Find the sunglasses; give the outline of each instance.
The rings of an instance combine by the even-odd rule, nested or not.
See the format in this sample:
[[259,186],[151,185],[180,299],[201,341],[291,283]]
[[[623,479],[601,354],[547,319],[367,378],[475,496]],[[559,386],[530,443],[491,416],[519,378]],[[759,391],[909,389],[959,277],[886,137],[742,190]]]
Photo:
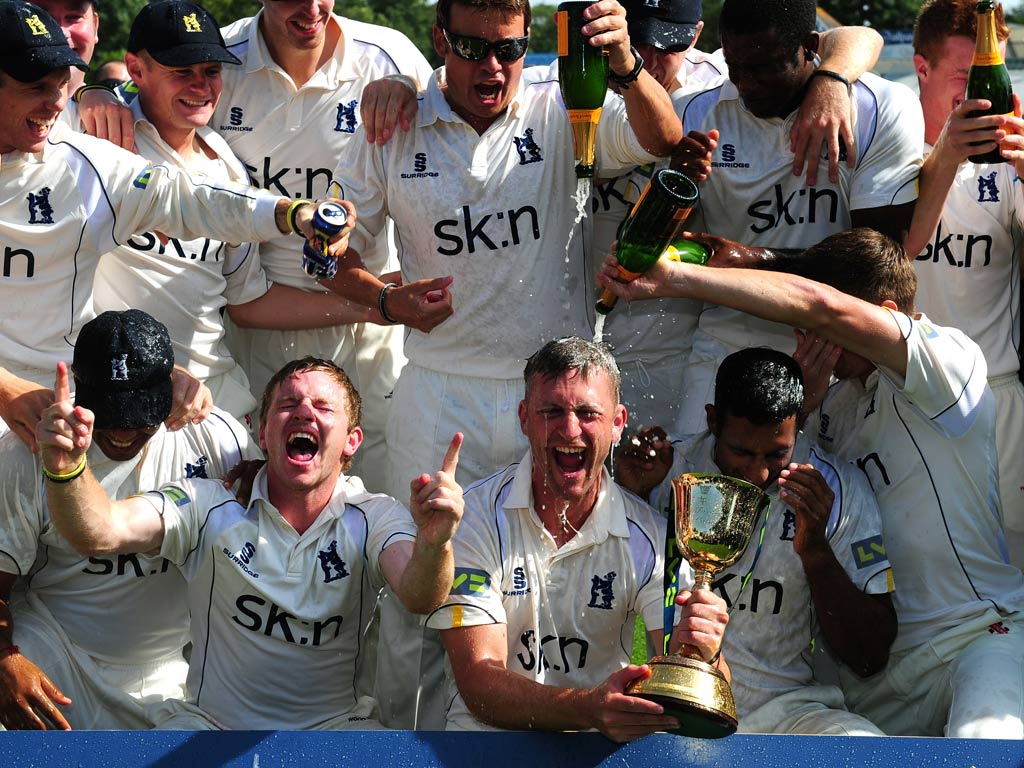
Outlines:
[[529,35],[521,37],[503,39],[492,42],[482,38],[456,34],[442,28],[443,36],[451,49],[458,57],[470,61],[480,61],[484,59],[493,51],[498,61],[506,63],[517,61],[525,55],[529,41]]

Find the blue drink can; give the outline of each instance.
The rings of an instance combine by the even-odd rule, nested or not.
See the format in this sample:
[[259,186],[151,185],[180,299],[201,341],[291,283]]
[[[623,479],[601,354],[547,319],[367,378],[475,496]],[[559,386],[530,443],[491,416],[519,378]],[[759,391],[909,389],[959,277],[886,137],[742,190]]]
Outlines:
[[334,202],[326,201],[316,205],[312,221],[315,235],[304,243],[303,250],[302,264],[304,271],[316,280],[324,280],[332,278],[337,272],[337,260],[328,253],[329,240],[343,229],[347,220],[347,213],[344,207]]

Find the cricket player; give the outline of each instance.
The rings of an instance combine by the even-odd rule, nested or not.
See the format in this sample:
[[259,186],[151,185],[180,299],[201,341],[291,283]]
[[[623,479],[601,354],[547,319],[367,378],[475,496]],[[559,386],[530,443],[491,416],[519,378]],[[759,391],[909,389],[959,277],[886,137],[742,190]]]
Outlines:
[[914,309],[916,277],[901,245],[872,229],[858,228],[829,237],[788,263],[761,250],[706,235],[694,236],[717,253],[727,250],[744,262],[774,262],[790,270],[714,268],[661,261],[636,283],[620,284],[613,279],[614,258],[609,258],[598,279],[621,297],[633,299],[654,295],[682,295],[726,306],[802,329],[815,346],[829,342],[841,348],[835,362],[820,372],[825,382],[833,372],[839,383],[819,393],[805,407],[817,415],[816,441],[866,474],[880,505],[886,553],[892,566],[899,631],[885,669],[862,680],[847,674],[843,681],[848,706],[892,735],[1024,738],[1022,711],[1024,636],[1016,618],[1024,602],[1024,574],[1006,561],[998,492],[994,402],[981,349],[961,331],[936,325]]
[[[659,704],[626,694],[629,682],[649,676],[649,669],[629,663],[636,616],[644,616],[654,648],[664,647],[663,625],[665,524],[658,512],[614,483],[603,466],[613,442],[620,438],[628,415],[618,399],[619,372],[608,350],[575,336],[551,341],[530,358],[524,371],[526,398],[518,404],[519,421],[531,447],[522,460],[467,489],[465,521],[456,540],[456,577],[446,604],[429,616],[428,624],[441,631],[449,667],[447,727],[452,730],[522,729],[539,730],[597,730],[618,743],[679,725]],[[679,575],[682,586],[671,649],[684,642],[696,646],[705,660],[720,667],[728,679],[728,665],[719,652],[728,613],[723,599],[711,590],[688,592],[693,574],[685,563]]]
[[732,685],[742,732],[751,733],[882,736],[883,732],[867,719],[846,710],[840,687],[816,682],[812,665],[814,641],[820,638],[841,661],[864,677],[882,670],[898,628],[890,594],[893,588],[890,564],[884,555],[878,506],[870,486],[858,469],[820,450],[798,427],[804,404],[803,377],[798,363],[786,354],[766,348],[747,348],[727,356],[717,372],[714,404],[707,404],[707,431],[668,442],[649,430],[617,454],[617,481],[651,501],[675,523],[672,479],[683,473],[725,474],[754,484],[770,496],[770,505],[753,525],[753,538],[738,561],[716,573],[713,586],[730,605],[730,625],[723,644],[733,673]]
[[455,435],[438,473],[418,475],[411,484],[410,512],[391,497],[367,492],[358,478],[345,474],[362,441],[359,395],[344,372],[329,361],[305,357],[286,366],[270,381],[261,405],[259,441],[269,460],[256,477],[251,500],[244,506],[218,482],[189,478],[125,500],[111,501],[88,468],[85,452],[92,438],[94,414],[70,402],[65,366],[58,366],[55,404],[45,412],[38,431],[49,506],[58,529],[84,554],[153,551],[173,562],[187,582],[192,644],[186,701],[165,702],[153,713],[159,727],[178,729],[310,729],[369,728],[377,725],[375,701],[358,693],[356,680],[366,650],[363,635],[373,615],[376,594],[386,581],[409,610],[425,614],[442,602],[453,580],[451,539],[462,516],[462,493],[454,479],[462,436]]
[[[47,505],[40,460],[17,436],[10,432],[0,439],[0,643],[0,724],[7,728],[141,729],[154,726],[146,707],[166,698],[183,698],[187,664],[183,653],[190,636],[185,581],[166,559],[148,551],[84,558],[56,531]],[[167,328],[141,310],[104,313],[83,326],[76,342],[73,367],[77,403],[96,414],[95,439],[87,454],[93,473],[107,492],[122,497],[184,477],[218,478],[242,460],[257,458],[260,454],[247,429],[228,414],[216,409],[201,423],[171,432],[161,425],[171,407],[171,373],[174,355]]]
[[[0,298],[6,308],[6,321],[0,329],[0,419],[31,445],[39,413],[52,399],[50,369],[70,353],[79,328],[93,316],[92,285],[99,257],[139,232],[154,230],[188,238],[205,235],[231,242],[262,241],[293,230],[312,236],[312,206],[234,183],[195,183],[188,175],[164,164],[153,164],[111,145],[74,132],[57,120],[66,103],[66,88],[71,68],[86,69],[86,65],[68,45],[60,26],[39,7],[19,0],[0,0],[0,99],[4,105],[0,131],[0,236],[3,240],[5,266],[0,276]],[[336,249],[343,249],[348,230],[338,233]]]

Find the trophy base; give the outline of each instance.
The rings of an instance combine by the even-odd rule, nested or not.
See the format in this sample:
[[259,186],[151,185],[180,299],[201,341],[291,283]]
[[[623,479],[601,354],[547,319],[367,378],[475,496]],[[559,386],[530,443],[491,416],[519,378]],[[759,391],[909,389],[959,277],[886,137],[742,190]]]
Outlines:
[[671,732],[679,735],[698,738],[720,738],[731,735],[737,730],[738,720],[731,688],[720,671],[707,663],[678,655],[655,657],[648,662],[653,674],[649,679],[636,681],[628,687],[626,693],[661,704],[667,713],[680,721],[680,728]]

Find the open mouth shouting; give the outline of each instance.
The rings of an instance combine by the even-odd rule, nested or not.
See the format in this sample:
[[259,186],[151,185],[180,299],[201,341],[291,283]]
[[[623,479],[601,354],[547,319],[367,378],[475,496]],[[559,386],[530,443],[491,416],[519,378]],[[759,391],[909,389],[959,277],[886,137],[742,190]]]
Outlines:
[[474,89],[481,102],[487,104],[499,102],[503,83],[499,82],[488,82],[477,84]]
[[584,470],[586,463],[587,448],[580,446],[558,446],[553,449],[554,462],[562,473],[566,475],[574,475]]
[[312,461],[318,453],[319,447],[319,440],[315,435],[309,432],[302,431],[298,431],[290,434],[287,439],[286,450],[288,458],[293,462],[302,464],[306,464]]

